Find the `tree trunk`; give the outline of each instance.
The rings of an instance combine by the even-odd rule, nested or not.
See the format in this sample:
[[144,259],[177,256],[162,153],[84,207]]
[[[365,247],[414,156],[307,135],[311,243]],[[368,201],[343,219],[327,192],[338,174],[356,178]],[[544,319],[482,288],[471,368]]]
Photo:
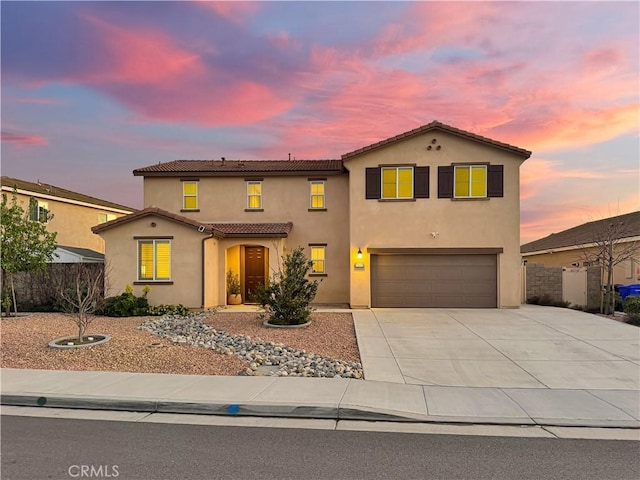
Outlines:
[[84,334],[85,332],[86,326],[82,312],[77,315],[79,316],[78,320],[78,343],[82,343]]
[[14,311],[14,313],[17,317],[17,307],[15,291],[13,275],[14,274],[10,272],[9,274],[11,290],[12,292],[12,296]]

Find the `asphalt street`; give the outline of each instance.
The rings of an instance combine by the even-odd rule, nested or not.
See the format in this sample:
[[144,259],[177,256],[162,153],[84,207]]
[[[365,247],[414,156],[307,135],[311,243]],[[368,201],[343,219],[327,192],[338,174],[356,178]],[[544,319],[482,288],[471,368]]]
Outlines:
[[23,479],[70,479],[77,478],[166,479],[368,479],[614,479],[619,480],[640,478],[640,441],[583,440],[412,434],[369,432],[139,423],[9,416],[1,416],[2,479],[6,480]]

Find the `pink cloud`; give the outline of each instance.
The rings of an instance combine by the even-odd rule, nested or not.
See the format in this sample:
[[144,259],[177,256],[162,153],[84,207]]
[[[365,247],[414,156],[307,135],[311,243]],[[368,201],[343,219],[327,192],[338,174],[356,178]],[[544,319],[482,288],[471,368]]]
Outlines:
[[90,26],[100,52],[100,62],[93,65],[93,69],[85,72],[81,81],[100,84],[115,82],[131,84],[150,84],[175,82],[202,74],[204,69],[198,55],[178,47],[170,37],[157,31],[138,27],[134,29],[113,25],[93,16],[85,15],[84,19]]
[[521,220],[521,244],[527,243],[587,222],[633,212],[638,210],[638,193],[626,196],[616,203],[606,202],[574,201],[563,203],[562,208],[548,206],[536,213],[531,220]]
[[4,131],[0,133],[1,142],[21,146],[40,146],[48,144],[47,138],[37,135],[31,135],[12,133]]

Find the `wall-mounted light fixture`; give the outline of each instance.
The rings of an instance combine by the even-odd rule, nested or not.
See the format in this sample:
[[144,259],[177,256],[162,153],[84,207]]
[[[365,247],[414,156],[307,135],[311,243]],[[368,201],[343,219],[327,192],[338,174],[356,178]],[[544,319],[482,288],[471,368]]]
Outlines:
[[360,247],[359,248],[357,254],[357,259],[360,260],[363,258],[363,254]]

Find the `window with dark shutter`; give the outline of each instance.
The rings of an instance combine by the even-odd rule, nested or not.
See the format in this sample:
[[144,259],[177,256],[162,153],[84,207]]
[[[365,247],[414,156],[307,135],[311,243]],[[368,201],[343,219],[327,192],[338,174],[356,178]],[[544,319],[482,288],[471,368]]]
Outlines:
[[438,198],[453,198],[454,174],[454,166],[438,166]]
[[429,167],[428,166],[424,167],[414,167],[414,198],[429,198]]
[[380,199],[381,195],[381,179],[380,168],[366,168],[366,188],[365,199]]
[[504,182],[503,165],[489,165],[487,171],[487,197],[504,197],[503,188]]

